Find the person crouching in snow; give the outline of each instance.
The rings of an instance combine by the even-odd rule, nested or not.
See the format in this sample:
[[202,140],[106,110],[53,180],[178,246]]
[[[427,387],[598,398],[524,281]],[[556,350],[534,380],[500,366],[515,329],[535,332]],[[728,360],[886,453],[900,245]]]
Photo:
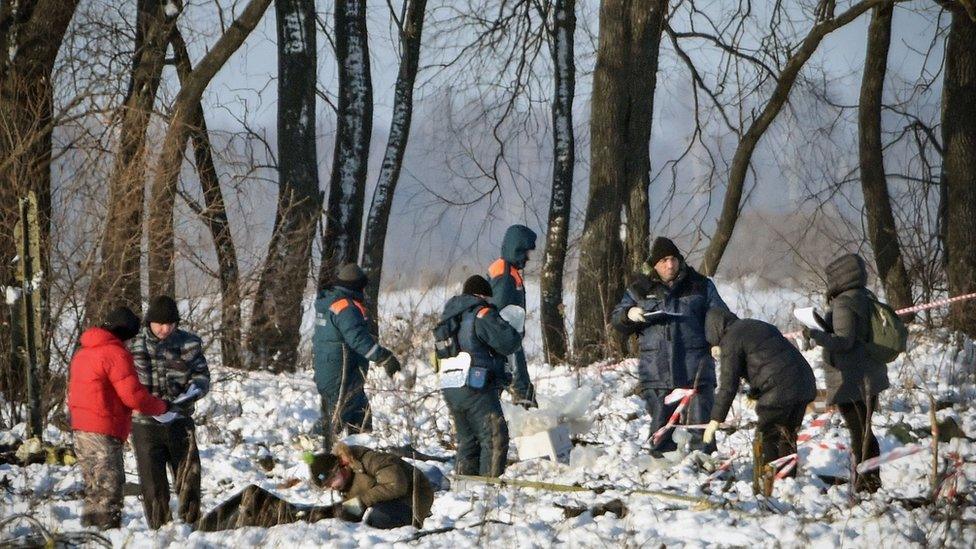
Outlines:
[[68,405],[74,438],[74,446],[85,488],[84,506],[81,519],[82,525],[107,529],[120,527],[125,475],[123,467],[123,445],[131,430],[132,409],[148,415],[160,415],[168,410],[169,404],[151,394],[140,382],[130,353],[124,343],[139,332],[139,320],[131,310],[124,306],[110,312],[101,326],[88,328],[80,337],[80,347],[72,358],[69,369]]
[[[762,465],[796,452],[796,438],[807,407],[816,397],[815,379],[811,367],[799,351],[773,325],[754,319],[739,319],[736,315],[720,308],[710,308],[706,314],[705,331],[707,343],[720,348],[720,371],[719,386],[710,421],[703,436],[704,442],[711,443],[718,426],[726,417],[738,390],[741,379],[745,379],[750,385],[750,398],[757,401],[756,410],[758,417],[757,434],[762,446]],[[795,476],[795,468],[790,474]]]
[[486,278],[476,275],[465,280],[461,295],[453,297],[447,302],[441,317],[441,324],[453,318],[458,319],[455,337],[460,351],[470,356],[470,364],[453,371],[446,361],[441,367],[441,389],[455,425],[458,438],[456,464],[456,472],[463,475],[500,476],[506,468],[509,442],[508,427],[501,408],[500,394],[512,378],[506,369],[506,357],[521,348],[521,334],[501,317],[497,309],[487,301],[492,295],[492,289]]
[[344,500],[335,507],[335,517],[358,523],[369,510],[364,523],[375,528],[388,529],[411,525],[421,528],[425,519],[430,516],[435,493],[424,473],[396,455],[359,446],[350,446],[340,442],[335,444],[331,454],[320,454],[312,456],[309,465],[312,482],[318,486],[335,490],[342,494]]

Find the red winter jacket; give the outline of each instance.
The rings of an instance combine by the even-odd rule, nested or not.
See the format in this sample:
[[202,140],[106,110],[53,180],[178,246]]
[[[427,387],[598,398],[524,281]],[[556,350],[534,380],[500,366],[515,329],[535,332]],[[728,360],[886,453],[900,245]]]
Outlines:
[[167,407],[165,402],[149,393],[139,380],[134,365],[132,356],[122,341],[110,332],[100,327],[92,327],[85,331],[80,338],[81,346],[71,360],[68,402],[72,429],[108,435],[123,440],[127,438],[131,429],[131,417],[133,409],[147,415],[159,415],[164,413]]

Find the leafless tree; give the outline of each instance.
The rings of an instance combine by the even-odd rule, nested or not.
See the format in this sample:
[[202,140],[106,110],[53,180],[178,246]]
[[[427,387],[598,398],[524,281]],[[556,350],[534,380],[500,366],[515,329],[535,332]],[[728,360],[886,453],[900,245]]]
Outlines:
[[[976,95],[976,16],[971,4],[945,2],[944,6],[951,11],[952,20],[946,44],[942,113],[942,141],[945,153],[943,173],[947,195],[946,206],[948,281],[950,295],[976,292],[976,241],[973,237],[976,232],[976,104],[973,100]],[[976,301],[955,303],[951,310],[951,326],[972,338],[976,337]]]
[[121,120],[113,171],[109,183],[109,201],[101,246],[101,262],[92,278],[88,293],[86,312],[87,324],[101,319],[106,312],[117,303],[122,303],[137,311],[142,309],[141,286],[142,229],[145,187],[147,134],[168,48],[182,2],[173,3],[177,10],[166,12],[167,2],[156,0],[138,0],[137,7],[135,45],[128,91],[118,113]]
[[399,180],[408,141],[413,111],[413,96],[420,58],[421,42],[427,0],[405,0],[399,17],[391,11],[397,27],[400,44],[400,60],[394,95],[393,113],[387,144],[366,222],[362,259],[362,266],[369,276],[369,283],[367,287],[367,300],[373,323],[377,320],[377,308],[389,218],[391,213],[396,186]]
[[[594,77],[591,116],[591,165],[589,194],[580,248],[574,340],[574,354],[583,364],[605,356],[611,351],[608,324],[610,311],[622,293],[625,269],[639,266],[646,259],[649,224],[648,220],[649,144],[659,46],[667,2],[658,0],[604,0],[600,14],[600,40]],[[621,239],[620,232],[624,217],[627,225],[626,245]]]
[[339,94],[336,136],[324,231],[322,235],[322,253],[318,281],[319,289],[325,287],[340,265],[358,260],[362,224],[365,188],[372,128],[373,97],[370,70],[367,25],[366,0],[337,0],[335,7],[335,46],[339,72]]

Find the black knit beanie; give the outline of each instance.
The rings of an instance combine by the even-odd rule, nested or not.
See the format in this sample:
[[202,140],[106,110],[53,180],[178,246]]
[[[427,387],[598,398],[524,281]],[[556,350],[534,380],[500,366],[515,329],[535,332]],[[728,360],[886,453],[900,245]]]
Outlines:
[[155,297],[151,301],[144,320],[147,324],[151,322],[162,324],[174,324],[179,322],[180,318],[177,305],[173,298],[165,295]]
[[466,280],[463,285],[462,293],[466,295],[477,295],[491,297],[492,295],[492,289],[490,284],[483,276],[477,275],[473,275]]
[[684,259],[676,245],[670,239],[663,237],[657,237],[652,244],[650,256],[648,260],[648,264],[652,269],[660,260],[672,255],[680,260],[678,261],[683,261]]
[[127,307],[123,306],[115,309],[108,313],[102,325],[103,328],[110,332],[122,341],[128,340],[134,337],[139,331],[139,319],[132,310]]

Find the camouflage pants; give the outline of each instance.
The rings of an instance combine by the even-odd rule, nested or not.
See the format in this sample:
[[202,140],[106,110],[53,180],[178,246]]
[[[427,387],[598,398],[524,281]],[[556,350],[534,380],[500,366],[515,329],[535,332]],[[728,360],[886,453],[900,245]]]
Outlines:
[[123,442],[117,438],[103,434],[80,431],[74,431],[75,451],[79,466],[81,470],[85,489],[84,506],[82,514],[82,523],[87,526],[97,526],[104,529],[120,527],[123,496],[124,475],[123,462]]

